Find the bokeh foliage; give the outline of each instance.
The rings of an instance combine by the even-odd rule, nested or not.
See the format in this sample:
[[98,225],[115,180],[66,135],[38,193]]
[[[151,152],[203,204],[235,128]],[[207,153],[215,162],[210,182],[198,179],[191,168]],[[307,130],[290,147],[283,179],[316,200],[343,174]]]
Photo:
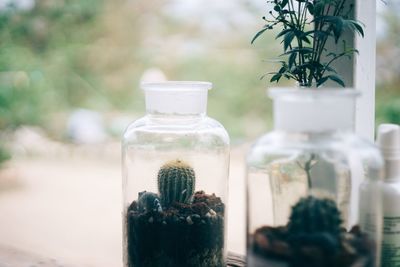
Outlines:
[[[234,22],[235,16],[218,16],[226,24],[223,30],[204,28],[205,22],[197,17],[180,19],[168,7],[173,1],[150,0],[146,1],[120,0],[40,0],[32,10],[23,11],[12,8],[0,11],[0,129],[9,131],[26,124],[42,126],[56,138],[63,137],[63,128],[54,124],[65,124],[65,116],[58,117],[80,106],[108,113],[119,112],[139,115],[143,113],[143,97],[138,87],[141,75],[149,68],[156,67],[164,71],[170,80],[207,80],[214,83],[214,89],[210,92],[209,113],[224,124],[234,139],[254,138],[271,127],[271,106],[265,95],[265,89],[270,85],[259,77],[272,70],[274,66],[262,59],[271,58],[280,53],[279,44],[267,41],[274,39],[275,33],[267,34],[262,40],[272,45],[267,47],[263,43],[250,45],[251,38],[261,25],[259,21],[265,11],[254,7],[247,1],[239,1],[240,8],[253,18],[253,22]],[[399,81],[394,78],[379,82],[377,112],[379,122],[400,122],[399,97]],[[388,36],[381,40],[380,50],[384,51],[400,45],[395,39],[400,19],[392,14],[385,19],[389,22]],[[398,73],[392,77],[399,77]]]
[[391,0],[386,3],[387,7],[381,15],[382,18],[385,23],[384,35],[378,41],[378,54],[377,77],[378,86],[377,87],[376,120],[377,124],[382,123],[391,123],[400,124],[400,53],[400,1]]
[[96,31],[90,30],[95,24],[95,18],[102,1],[87,0],[83,1],[38,1],[34,9],[29,11],[21,11],[12,6],[0,12],[0,129],[12,129],[24,124],[34,124],[45,125],[46,113],[81,104],[91,93],[81,84],[90,80],[92,76],[91,68],[85,59],[84,45],[90,43],[92,38]]

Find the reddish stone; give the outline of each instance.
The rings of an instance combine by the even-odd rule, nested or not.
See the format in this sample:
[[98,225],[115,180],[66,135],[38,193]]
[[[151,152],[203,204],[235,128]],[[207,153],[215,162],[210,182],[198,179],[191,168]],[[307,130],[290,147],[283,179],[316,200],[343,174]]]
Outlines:
[[208,204],[201,202],[196,203],[192,204],[192,210],[197,214],[203,217],[208,213],[210,209],[207,205]]

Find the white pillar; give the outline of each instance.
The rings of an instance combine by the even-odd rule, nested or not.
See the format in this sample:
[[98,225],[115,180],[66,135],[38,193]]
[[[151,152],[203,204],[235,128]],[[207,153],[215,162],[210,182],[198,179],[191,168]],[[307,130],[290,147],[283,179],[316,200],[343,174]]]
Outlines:
[[355,80],[354,87],[362,91],[362,96],[358,101],[356,111],[356,130],[359,135],[370,140],[374,140],[375,116],[375,87],[376,55],[376,0],[357,0],[356,11],[357,19],[365,24],[365,37],[363,38],[356,36],[355,43],[356,43],[356,47],[359,51],[359,55],[355,59]]
[[[359,55],[355,55],[349,62],[349,58],[342,58],[335,62],[334,67],[338,69],[347,87],[353,87],[362,92],[362,95],[357,102],[356,111],[354,115],[356,124],[356,131],[358,135],[367,139],[373,142],[374,137],[375,117],[375,79],[376,57],[376,0],[349,0],[347,1],[355,3],[356,8],[354,16],[365,25],[365,36],[363,38],[349,31],[345,32],[342,39],[345,40],[348,47],[354,47],[359,50]],[[338,47],[333,40],[327,44],[330,50],[336,50],[337,54],[342,51],[342,47]],[[330,81],[329,86],[339,86]]]

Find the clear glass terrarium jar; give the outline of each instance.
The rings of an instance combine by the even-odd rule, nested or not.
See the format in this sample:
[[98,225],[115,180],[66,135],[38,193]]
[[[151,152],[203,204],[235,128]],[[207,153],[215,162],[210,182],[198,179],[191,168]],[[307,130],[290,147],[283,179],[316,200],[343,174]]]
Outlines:
[[124,266],[129,267],[220,267],[225,265],[226,230],[226,207],[228,183],[229,153],[229,136],[222,125],[206,115],[207,99],[208,90],[213,86],[209,82],[164,82],[142,84],[145,96],[147,114],[130,125],[124,133],[122,148],[123,159],[124,239]]
[[355,104],[358,93],[353,89],[273,89],[268,92],[274,103],[274,131],[260,138],[252,148],[247,157],[247,228],[248,232],[247,247],[248,267],[301,266],[327,267],[332,266],[374,266],[379,259],[379,249],[377,245],[380,237],[379,229],[379,204],[377,191],[383,163],[379,151],[371,144],[357,137],[354,133]]

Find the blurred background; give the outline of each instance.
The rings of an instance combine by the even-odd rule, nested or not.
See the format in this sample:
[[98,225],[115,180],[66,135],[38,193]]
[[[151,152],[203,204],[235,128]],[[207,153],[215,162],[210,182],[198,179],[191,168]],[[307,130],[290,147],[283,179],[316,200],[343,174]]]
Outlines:
[[[209,96],[209,115],[222,122],[231,135],[233,147],[231,169],[231,217],[244,218],[241,210],[244,200],[240,189],[243,182],[243,157],[248,146],[257,137],[271,128],[271,106],[265,95],[269,78],[259,79],[275,67],[267,61],[281,53],[278,42],[267,42],[275,35],[269,32],[252,46],[249,41],[263,25],[262,17],[266,12],[266,0],[217,1],[209,0],[145,0],[0,0],[0,266],[28,266],[39,263],[43,266],[119,266],[121,255],[121,228],[120,137],[127,124],[144,114],[144,101],[139,86],[141,80],[166,78],[170,80],[199,80],[210,81],[215,85]],[[377,26],[378,39],[376,123],[388,122],[400,124],[400,3],[394,0],[385,3],[377,1],[379,14]],[[235,234],[244,227],[244,221],[232,219],[228,231],[234,236],[228,246],[229,250],[244,253],[244,236]]]

